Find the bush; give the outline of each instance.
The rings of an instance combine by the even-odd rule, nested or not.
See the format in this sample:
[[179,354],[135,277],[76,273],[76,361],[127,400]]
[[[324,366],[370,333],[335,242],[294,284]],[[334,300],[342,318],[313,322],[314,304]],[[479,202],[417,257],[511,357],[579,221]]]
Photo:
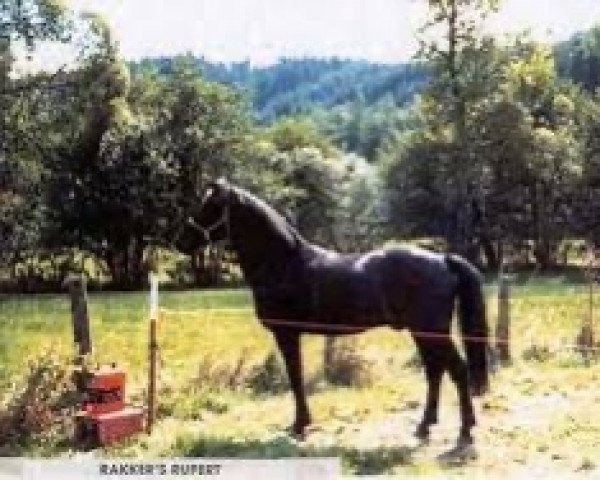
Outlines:
[[246,380],[246,383],[253,393],[257,394],[266,393],[280,393],[286,391],[289,387],[288,377],[283,364],[276,352],[272,351],[263,359],[262,362],[253,366]]
[[243,366],[244,362],[242,354],[235,365],[227,363],[216,361],[210,356],[207,355],[202,358],[198,366],[197,375],[193,382],[195,387],[208,390],[220,390],[226,388],[235,389],[239,382],[238,377]]
[[42,446],[48,446],[60,444],[70,438],[72,434],[74,413],[78,403],[78,396],[69,371],[68,362],[50,353],[32,359],[29,363],[27,372],[17,384],[0,407],[0,447],[6,448],[11,447],[15,448],[33,443]]
[[532,344],[532,345],[524,350],[522,356],[524,360],[529,361],[536,361],[542,363],[549,361],[553,356],[553,354],[550,349],[547,345],[540,346],[536,344]]
[[208,356],[203,358],[199,365],[198,374],[194,381],[195,386],[205,389],[214,390],[227,389],[237,391],[250,390],[253,394],[270,393],[280,393],[288,389],[287,375],[283,365],[276,352],[272,351],[258,361],[249,360],[246,352],[242,352],[235,362],[219,362]]
[[325,376],[328,382],[334,385],[342,386],[365,387],[372,385],[374,375],[372,362],[359,355],[355,346],[355,341],[347,339],[338,339],[334,343],[331,351],[326,355]]

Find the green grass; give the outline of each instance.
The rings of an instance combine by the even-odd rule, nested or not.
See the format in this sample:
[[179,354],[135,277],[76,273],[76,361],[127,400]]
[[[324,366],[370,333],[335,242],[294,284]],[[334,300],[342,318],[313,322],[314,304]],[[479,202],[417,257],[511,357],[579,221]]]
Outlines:
[[[203,292],[161,292],[161,307],[167,310],[161,322],[160,331],[164,362],[171,360],[168,368],[177,370],[177,365],[189,365],[189,356],[208,351],[218,353],[213,347],[220,342],[219,337],[231,334],[231,340],[241,339],[250,332],[254,331],[252,323],[244,321],[252,318],[250,294],[243,290],[212,290]],[[30,356],[48,350],[67,355],[73,354],[69,298],[65,295],[36,295],[32,296],[12,296],[0,298],[0,394],[13,377],[23,370],[24,361]],[[146,363],[146,350],[148,330],[148,294],[143,293],[105,293],[89,295],[89,308],[93,346],[93,360],[99,362],[117,361],[129,369],[134,385],[142,381]],[[218,322],[214,333],[219,336],[203,335],[211,322]],[[211,318],[214,312],[223,309],[234,309],[234,316],[225,312],[217,319]],[[169,313],[170,309],[181,313]]]
[[[322,338],[308,336],[304,342],[306,372],[316,430],[300,443],[282,434],[294,414],[290,393],[275,380],[283,373],[269,365],[275,348],[271,337],[255,318],[247,290],[224,290],[161,292],[159,399],[159,421],[153,435],[141,437],[96,453],[111,456],[224,456],[262,458],[294,456],[339,456],[347,473],[383,474],[390,473],[439,475],[509,477],[528,472],[529,465],[577,475],[597,470],[597,453],[600,449],[600,365],[596,359],[587,363],[572,349],[583,319],[589,312],[586,286],[570,284],[562,277],[531,280],[515,285],[511,304],[513,365],[500,370],[493,380],[494,391],[477,405],[482,420],[478,432],[482,451],[477,461],[448,465],[437,460],[437,454],[448,449],[457,432],[456,394],[447,380],[444,384],[441,412],[442,421],[430,446],[412,446],[411,433],[421,413],[425,385],[422,372],[414,365],[415,350],[408,335],[381,328],[347,340],[371,367],[373,385],[363,388],[332,387],[322,382]],[[41,295],[0,297],[0,398],[6,395],[12,382],[24,372],[27,360],[50,349],[67,356],[72,353],[68,296]],[[106,293],[89,295],[95,362],[116,361],[127,368],[129,397],[140,402],[146,380],[148,318],[146,293]],[[493,328],[496,305],[494,285],[488,285],[488,313]],[[54,455],[65,451],[32,445],[20,453]]]

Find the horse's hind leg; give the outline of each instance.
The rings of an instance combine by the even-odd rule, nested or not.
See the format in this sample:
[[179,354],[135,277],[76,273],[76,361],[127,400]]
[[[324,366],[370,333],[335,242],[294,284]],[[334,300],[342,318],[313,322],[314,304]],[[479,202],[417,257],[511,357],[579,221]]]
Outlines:
[[473,441],[471,434],[471,429],[476,423],[473,406],[469,389],[468,372],[467,366],[465,361],[459,354],[455,345],[449,339],[448,344],[448,368],[451,378],[457,387],[460,407],[461,421],[461,428],[458,442],[459,446],[471,444]]
[[302,363],[300,347],[300,333],[282,329],[273,332],[277,344],[284,359],[292,391],[294,396],[296,409],[295,416],[295,420],[291,427],[294,434],[301,436],[304,434],[304,430],[311,422],[310,415],[305,396],[302,373]]
[[429,436],[429,427],[437,423],[438,419],[438,411],[440,387],[445,365],[444,356],[438,349],[435,341],[425,339],[416,337],[415,340],[424,365],[425,374],[427,382],[427,395],[423,418],[417,429],[415,434],[419,439],[426,440]]

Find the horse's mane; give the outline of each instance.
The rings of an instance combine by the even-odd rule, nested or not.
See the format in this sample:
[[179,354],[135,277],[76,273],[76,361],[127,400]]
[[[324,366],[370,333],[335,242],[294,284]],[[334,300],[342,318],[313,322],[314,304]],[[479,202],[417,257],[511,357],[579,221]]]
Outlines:
[[297,247],[308,242],[300,235],[296,228],[281,214],[278,211],[263,200],[250,192],[238,186],[230,186],[238,203],[249,208],[260,217],[264,219],[277,232],[283,237],[293,244],[289,246]]

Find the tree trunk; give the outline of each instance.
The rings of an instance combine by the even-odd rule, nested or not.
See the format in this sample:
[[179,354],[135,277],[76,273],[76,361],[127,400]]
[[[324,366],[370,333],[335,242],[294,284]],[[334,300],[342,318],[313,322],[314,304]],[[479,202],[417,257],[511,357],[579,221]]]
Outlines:
[[131,237],[129,252],[128,250],[128,262],[127,282],[130,287],[135,288],[139,288],[143,286],[147,277],[147,273],[144,261],[145,244],[140,236]]
[[207,249],[204,248],[197,251],[191,255],[191,264],[194,286],[206,286],[211,285],[210,263],[207,256]]
[[111,283],[113,287],[122,288],[125,286],[127,275],[127,253],[125,248],[112,247],[105,255],[105,259],[111,278]]
[[493,271],[497,271],[499,267],[499,259],[497,253],[491,240],[485,233],[481,235],[480,243],[484,256],[485,256],[487,268]]
[[213,284],[217,286],[223,284],[223,246],[217,245],[212,249],[211,262],[211,267]]

